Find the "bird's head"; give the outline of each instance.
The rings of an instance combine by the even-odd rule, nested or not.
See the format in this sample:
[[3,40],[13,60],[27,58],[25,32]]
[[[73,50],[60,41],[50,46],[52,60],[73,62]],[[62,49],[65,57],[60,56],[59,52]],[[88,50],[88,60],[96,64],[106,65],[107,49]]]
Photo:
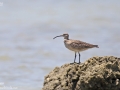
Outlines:
[[58,37],[65,37],[63,38],[68,40],[69,38],[69,34],[65,33],[65,34],[57,36],[52,39],[54,39]]

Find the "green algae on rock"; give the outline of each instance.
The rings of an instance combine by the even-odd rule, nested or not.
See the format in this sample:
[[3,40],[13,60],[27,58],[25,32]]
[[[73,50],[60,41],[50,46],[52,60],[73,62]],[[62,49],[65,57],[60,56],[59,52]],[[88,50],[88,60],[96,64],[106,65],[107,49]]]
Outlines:
[[43,90],[120,90],[120,59],[116,57],[112,56],[105,56],[103,57],[93,57],[89,59],[84,63],[78,64],[77,63],[69,64],[62,65],[61,67],[57,67],[46,76],[44,81],[44,85],[42,89]]

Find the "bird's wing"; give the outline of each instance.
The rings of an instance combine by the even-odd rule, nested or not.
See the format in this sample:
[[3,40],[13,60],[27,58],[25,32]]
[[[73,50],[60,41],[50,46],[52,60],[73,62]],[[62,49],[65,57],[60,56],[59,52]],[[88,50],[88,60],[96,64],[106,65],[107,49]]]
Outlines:
[[71,42],[71,46],[73,46],[75,48],[91,48],[96,47],[94,45],[84,42],[77,40],[75,40]]

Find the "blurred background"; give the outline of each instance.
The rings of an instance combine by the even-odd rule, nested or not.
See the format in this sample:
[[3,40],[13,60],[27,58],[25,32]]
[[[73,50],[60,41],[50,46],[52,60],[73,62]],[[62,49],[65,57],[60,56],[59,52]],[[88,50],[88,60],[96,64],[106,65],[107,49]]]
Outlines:
[[[71,39],[75,39],[83,41],[90,43],[99,45],[99,49],[97,48],[92,49],[82,52],[81,53],[81,62],[83,62],[90,58],[94,56],[115,56],[119,57],[120,37],[120,0],[81,0],[0,0],[0,57],[0,83],[5,82],[0,87],[8,86],[17,87],[17,90],[39,90],[43,87],[44,78],[51,70],[57,66],[60,66],[66,63],[70,63],[74,61],[74,52],[70,51],[66,49],[63,42],[64,38],[57,38],[53,41],[53,37],[60,35],[64,33],[69,33]],[[78,56],[76,60],[78,61]]]

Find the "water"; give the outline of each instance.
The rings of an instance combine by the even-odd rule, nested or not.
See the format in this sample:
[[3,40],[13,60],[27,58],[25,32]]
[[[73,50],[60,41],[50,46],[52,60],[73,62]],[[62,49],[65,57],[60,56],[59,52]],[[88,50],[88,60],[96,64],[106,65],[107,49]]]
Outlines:
[[[0,6],[0,83],[1,87],[8,86],[17,87],[17,90],[39,90],[43,87],[44,76],[48,74],[54,67],[63,65],[64,64],[73,62],[74,56],[74,52],[67,50],[64,46],[63,42],[63,38],[56,38],[54,41],[53,38],[55,36],[60,35],[66,32],[70,34],[70,38],[85,41],[94,44],[98,44],[100,48],[98,49],[92,49],[81,53],[81,61],[83,62],[89,58],[95,56],[104,56],[111,55],[119,57],[119,53],[120,39],[119,35],[120,33],[120,0],[102,0],[98,1],[94,0],[75,0],[77,1],[71,0],[51,0],[47,1],[43,0],[38,0],[34,1],[30,0],[23,1],[25,0],[1,0],[0,2],[3,2],[3,6]],[[77,59],[78,61],[78,56]]]

